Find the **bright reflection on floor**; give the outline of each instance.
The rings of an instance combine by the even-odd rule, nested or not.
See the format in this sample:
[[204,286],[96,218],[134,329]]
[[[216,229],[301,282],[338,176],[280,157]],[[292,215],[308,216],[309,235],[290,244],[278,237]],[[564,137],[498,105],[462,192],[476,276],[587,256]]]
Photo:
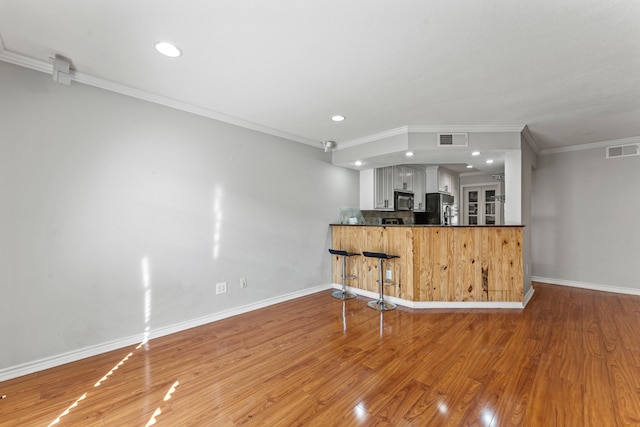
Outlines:
[[485,426],[489,426],[492,422],[494,418],[494,412],[486,408],[482,410],[481,419],[482,421]]
[[[98,387],[105,381],[121,366],[133,355],[133,352],[130,352],[118,363],[99,380],[94,384],[94,388]],[[60,422],[60,419],[66,415],[74,408],[79,405],[77,404],[86,398],[89,392],[86,392],[71,405],[61,414],[53,421],[47,426],[50,427]],[[136,350],[143,346],[141,342],[136,348]],[[175,384],[174,382],[174,387],[177,386],[177,380]]]
[[[162,408],[158,407],[154,412],[147,423],[145,427],[148,427],[153,425],[156,424],[157,420],[156,418],[162,413]],[[180,383],[177,379],[172,385],[165,395],[163,401],[166,402],[171,399],[172,395],[176,390],[176,389]]]
[[[98,387],[110,377],[113,372],[125,363],[132,355],[133,357],[133,352],[130,352],[108,372],[101,377],[93,386],[94,388]],[[61,418],[68,414],[71,410],[77,406],[79,402],[87,397],[87,392],[86,392],[81,396],[74,402],[61,414],[54,420],[49,425],[49,427],[59,423]],[[142,343],[136,347],[136,350],[140,348]]]
[[153,425],[156,424],[156,417],[160,415],[162,411],[161,410],[160,408],[157,408],[147,423],[145,427],[148,427]]
[[141,344],[146,346],[149,339],[150,331],[151,309],[151,290],[150,283],[149,262],[148,257],[144,256],[142,260],[142,279],[144,290],[144,316],[145,326],[142,343]]
[[81,401],[86,398],[87,393],[85,393],[79,398],[71,405],[60,415],[52,422],[49,425],[49,427],[54,425],[58,423],[62,417],[66,416],[70,411],[72,409],[76,407],[80,401]]
[[170,399],[172,395],[175,391],[178,385],[180,384],[179,381],[175,381],[174,383],[166,394],[163,400],[166,402],[166,401],[170,400]]
[[133,354],[133,352],[131,352],[126,356],[117,364],[106,374],[97,382],[93,386],[96,387],[100,386],[102,382],[106,381],[110,375],[128,360]]
[[364,420],[366,417],[366,410],[362,401],[359,404],[354,407],[355,414],[358,419],[360,420]]
[[442,402],[438,407],[439,412],[445,415],[448,413],[448,408],[446,404],[447,403]]
[[223,215],[221,206],[222,204],[222,198],[223,194],[221,189],[218,185],[215,189],[214,194],[213,205],[212,209],[213,213],[213,248],[212,255],[214,259],[218,258],[219,254],[221,235],[222,219],[222,215]]
[[346,301],[343,300],[342,303],[342,313],[343,329],[343,333],[346,333],[347,329],[346,316]]

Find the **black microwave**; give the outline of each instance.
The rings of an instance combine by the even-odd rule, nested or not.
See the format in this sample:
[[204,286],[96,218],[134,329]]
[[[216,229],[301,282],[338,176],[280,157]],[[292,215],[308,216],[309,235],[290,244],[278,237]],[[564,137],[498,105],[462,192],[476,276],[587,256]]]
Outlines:
[[413,211],[414,205],[414,196],[412,193],[400,192],[395,192],[394,194],[395,202],[394,206],[396,211]]

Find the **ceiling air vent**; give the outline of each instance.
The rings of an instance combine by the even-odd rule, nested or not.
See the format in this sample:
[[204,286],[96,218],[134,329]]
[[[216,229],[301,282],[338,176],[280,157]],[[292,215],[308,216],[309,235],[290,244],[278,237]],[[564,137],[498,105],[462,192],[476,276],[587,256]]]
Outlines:
[[640,144],[627,144],[629,145],[612,146],[606,147],[606,159],[640,155]]
[[468,147],[468,133],[438,133],[438,147]]

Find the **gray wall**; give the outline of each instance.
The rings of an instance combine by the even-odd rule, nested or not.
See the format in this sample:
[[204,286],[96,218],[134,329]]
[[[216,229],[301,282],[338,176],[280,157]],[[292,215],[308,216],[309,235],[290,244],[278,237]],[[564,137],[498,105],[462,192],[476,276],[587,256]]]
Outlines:
[[[359,173],[330,165],[330,156],[319,149],[83,85],[64,86],[53,83],[47,75],[0,62],[0,311],[0,334],[2,338],[1,369],[140,334],[148,327],[153,330],[244,305],[330,283],[329,223],[336,221],[340,207],[358,206]],[[215,296],[215,283],[228,281],[229,293]],[[249,288],[240,289],[239,277],[247,277]]]
[[562,285],[573,281],[577,286],[626,288],[634,292],[640,291],[640,275],[638,268],[640,249],[640,228],[638,224],[640,171],[640,156],[605,160],[605,147],[586,150],[540,155],[533,176],[532,216],[533,270],[534,279],[550,279]]

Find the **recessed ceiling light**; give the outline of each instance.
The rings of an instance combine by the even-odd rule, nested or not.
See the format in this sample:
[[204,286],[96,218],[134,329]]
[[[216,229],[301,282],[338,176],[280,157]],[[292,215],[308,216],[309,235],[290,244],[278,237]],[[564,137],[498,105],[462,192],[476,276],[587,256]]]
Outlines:
[[471,165],[467,165],[466,168],[469,169],[473,168],[473,166]]
[[479,156],[480,154],[480,152],[479,151],[475,151],[470,154],[473,156]]
[[359,160],[358,160],[354,162],[354,165],[357,166],[362,166],[363,164],[363,162]]
[[167,42],[159,42],[155,44],[155,49],[160,53],[168,57],[174,58],[178,57],[182,55],[182,51],[178,47],[171,43]]
[[331,119],[336,122],[340,122],[345,120],[345,117],[341,115],[333,115]]
[[486,162],[487,164],[491,164],[495,161],[492,159],[487,159]]
[[414,156],[414,152],[410,151],[409,151],[404,154],[408,157],[410,157]]

